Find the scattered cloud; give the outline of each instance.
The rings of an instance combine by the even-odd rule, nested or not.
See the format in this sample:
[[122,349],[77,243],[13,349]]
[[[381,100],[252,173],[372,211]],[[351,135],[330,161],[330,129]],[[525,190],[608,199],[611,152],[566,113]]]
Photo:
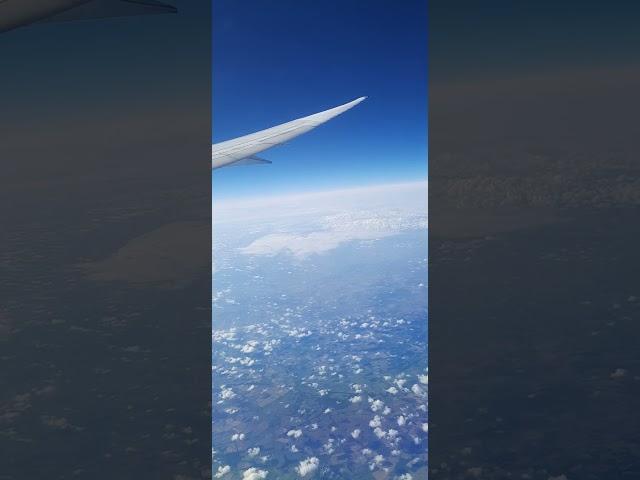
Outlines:
[[242,480],[261,480],[266,479],[268,473],[267,471],[258,469],[254,467],[251,467],[243,472]]
[[254,457],[258,455],[259,455],[261,449],[259,448],[261,447],[256,447],[248,449],[248,454],[250,457]]
[[227,474],[231,471],[231,467],[228,465],[224,465],[226,466],[219,466],[216,473],[214,474],[214,478],[221,478]]
[[309,457],[309,458],[302,460],[296,468],[297,473],[302,477],[306,477],[306,476],[311,474],[317,470],[319,465],[319,459],[316,457]]

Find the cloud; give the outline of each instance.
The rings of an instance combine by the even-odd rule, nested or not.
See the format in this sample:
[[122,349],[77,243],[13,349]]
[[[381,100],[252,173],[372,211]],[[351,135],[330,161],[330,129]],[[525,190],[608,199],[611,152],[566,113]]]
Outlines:
[[253,198],[218,200],[213,202],[213,222],[215,226],[255,223],[266,221],[272,223],[290,219],[295,216],[306,216],[318,218],[324,215],[339,214],[347,211],[368,209],[377,210],[387,208],[426,212],[427,206],[427,182],[420,181],[400,184],[390,184],[280,196],[265,196]]
[[362,430],[356,429],[351,432],[351,436],[355,439],[358,439],[360,435],[361,431]]
[[219,466],[217,470],[217,473],[214,474],[214,478],[221,478],[225,475],[229,473],[231,471],[231,467],[228,465],[224,465],[226,466]]
[[251,467],[243,472],[242,480],[262,480],[267,478],[268,472],[263,470],[258,469],[254,467]]
[[302,436],[303,433],[302,430],[298,429],[299,430],[290,430],[287,432],[287,436],[290,437],[296,438],[296,439]]
[[[427,229],[426,199],[427,187],[425,181],[410,184],[396,185],[294,196],[269,201],[263,200],[259,208],[263,216],[279,216],[268,223],[277,226],[277,231],[268,231],[238,250],[243,254],[252,255],[273,256],[283,253],[302,259],[314,254],[321,254],[331,251],[348,242],[374,240],[412,230]],[[241,202],[232,206],[224,204],[216,210],[230,217],[247,215],[238,207],[246,204]],[[305,225],[302,232],[296,226]],[[248,221],[255,220],[252,216]]]
[[372,471],[378,466],[382,464],[384,461],[384,456],[379,454],[374,457],[373,461],[374,462],[369,465],[369,469]]
[[252,353],[256,350],[255,349],[259,342],[255,341],[256,340],[251,340],[241,348],[241,352],[244,353]]
[[411,388],[412,392],[416,395],[418,396],[422,396],[426,395],[426,394],[422,387],[418,384],[414,384]]
[[319,463],[319,459],[316,457],[311,457],[301,461],[296,469],[296,470],[301,477],[304,477],[312,473],[318,469]]
[[259,455],[260,451],[260,447],[254,447],[247,450],[249,456],[252,457]]
[[407,381],[406,379],[402,378],[398,379],[397,378],[394,382],[400,390],[401,389],[402,389],[406,383]]
[[242,254],[253,255],[273,256],[283,253],[288,253],[297,258],[302,259],[313,254],[322,254],[338,248],[342,244],[353,241],[375,240],[401,233],[408,230],[426,228],[426,219],[403,217],[396,213],[395,218],[386,213],[374,212],[366,212],[361,214],[364,218],[356,218],[346,215],[339,217],[327,218],[328,223],[323,230],[304,234],[272,233],[259,238],[240,250]]
[[376,415],[375,415],[373,419],[369,422],[369,426],[372,428],[376,428],[381,426],[381,420],[380,416]]
[[219,396],[224,400],[229,399],[235,398],[235,394],[232,390],[232,388],[225,388],[225,386],[221,386],[221,392]]

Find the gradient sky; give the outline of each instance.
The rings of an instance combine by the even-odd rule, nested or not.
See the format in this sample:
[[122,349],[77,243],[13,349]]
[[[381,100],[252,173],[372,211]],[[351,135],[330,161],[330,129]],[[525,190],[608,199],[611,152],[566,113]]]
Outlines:
[[367,100],[342,116],[284,146],[265,152],[262,156],[273,161],[273,165],[226,168],[215,171],[213,183],[214,197],[220,198],[318,190],[350,186],[425,179],[427,174],[427,8],[425,0],[411,0],[394,3],[385,0],[359,1],[355,0],[319,2],[286,0],[281,2],[216,0],[213,5],[213,141],[218,142],[246,134],[347,102],[360,96],[368,96]]

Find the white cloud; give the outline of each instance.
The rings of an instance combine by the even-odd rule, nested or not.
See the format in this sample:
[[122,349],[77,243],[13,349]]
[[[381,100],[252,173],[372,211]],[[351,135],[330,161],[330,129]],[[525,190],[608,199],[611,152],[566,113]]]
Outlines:
[[362,430],[356,429],[351,432],[351,436],[355,439],[358,439],[360,435],[361,431]]
[[243,472],[242,480],[262,480],[267,478],[268,472],[263,470],[258,469],[254,467],[251,467]]
[[259,342],[255,341],[250,341],[241,348],[241,352],[244,353],[253,353],[255,350]]
[[220,396],[223,400],[235,398],[235,394],[232,389],[233,388],[225,388],[225,386],[221,386],[221,391]]
[[327,443],[323,445],[323,447],[326,453],[329,455],[333,454],[335,450],[334,445],[334,441],[333,439],[329,439]]
[[406,379],[402,378],[398,379],[397,378],[394,382],[400,390],[401,389],[402,389],[407,381]]
[[404,426],[406,424],[406,420],[404,416],[400,415],[397,419],[397,424],[400,426]]
[[379,410],[384,408],[384,402],[378,399],[377,399],[372,402],[370,407],[373,412],[377,412]]
[[302,436],[303,433],[302,430],[298,429],[296,430],[290,430],[287,432],[287,436],[290,437],[296,438],[296,439]]
[[254,457],[260,454],[260,447],[255,447],[253,448],[248,449],[248,454],[250,457]]
[[414,384],[411,388],[412,391],[415,395],[422,396],[426,395],[425,391],[424,391],[420,385],[416,384]]
[[213,221],[216,226],[231,224],[267,221],[271,222],[296,216],[311,216],[317,218],[323,215],[343,213],[347,210],[378,209],[386,208],[425,213],[427,209],[427,181],[399,184],[392,184],[281,196],[268,196],[241,199],[217,200],[213,202]]
[[375,456],[372,463],[370,464],[369,465],[369,469],[372,471],[378,466],[382,464],[384,461],[384,456],[383,456],[379,454]]
[[372,428],[380,427],[381,425],[381,420],[380,416],[376,415],[375,415],[373,419],[369,422],[369,426]]
[[301,477],[304,477],[312,473],[318,469],[319,463],[319,459],[316,457],[311,457],[301,461],[296,469],[296,470]]
[[[281,226],[278,232],[267,232],[239,250],[243,254],[273,256],[282,253],[288,253],[299,259],[315,254],[320,254],[330,251],[347,242],[374,240],[407,231],[427,228],[426,205],[426,182],[417,182],[409,184],[395,185],[301,195],[276,199],[262,199],[251,202],[244,201],[231,204],[227,202],[214,203],[214,221],[226,221],[236,222],[249,214],[247,221],[263,219],[267,215],[278,217],[272,222]],[[291,233],[292,229],[283,227],[304,217],[313,219],[304,233]]]
[[221,478],[225,475],[231,471],[231,467],[228,465],[224,465],[226,466],[219,466],[217,470],[217,473],[214,474],[214,478]]

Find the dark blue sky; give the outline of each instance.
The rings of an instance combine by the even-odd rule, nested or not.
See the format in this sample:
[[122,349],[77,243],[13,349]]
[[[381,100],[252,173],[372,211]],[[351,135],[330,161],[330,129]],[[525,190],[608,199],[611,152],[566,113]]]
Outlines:
[[263,156],[275,162],[269,166],[237,167],[218,170],[214,173],[214,196],[223,197],[310,190],[420,179],[427,178],[427,2],[423,0],[395,2],[383,1],[335,0],[322,2],[302,1],[216,0],[213,4],[213,138],[215,142],[239,136],[344,103],[360,96],[369,96],[368,100],[342,116],[285,146],[265,152]]

